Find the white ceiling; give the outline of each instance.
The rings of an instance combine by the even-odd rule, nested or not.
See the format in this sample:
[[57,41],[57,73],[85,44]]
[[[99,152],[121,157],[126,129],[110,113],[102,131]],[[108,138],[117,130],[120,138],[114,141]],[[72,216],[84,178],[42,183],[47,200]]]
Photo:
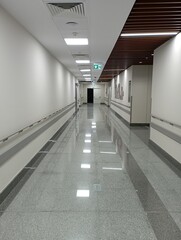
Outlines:
[[[12,0],[0,0],[1,6],[7,10],[12,15],[43,45],[62,63],[79,79],[83,79],[82,73],[80,71],[80,66],[75,63],[75,58],[71,54],[88,54],[91,61],[92,79],[97,80],[103,70],[92,70],[92,63],[100,63],[104,66],[116,42],[119,35],[130,12],[135,0]],[[63,13],[58,15],[53,16],[47,7],[47,3],[58,3],[65,2],[83,2],[85,10],[85,16],[81,16]],[[73,37],[73,32],[77,32],[77,37],[88,37],[89,41],[89,46],[67,46],[64,40],[65,37]],[[75,22],[79,23],[74,26],[66,24],[68,22]]]

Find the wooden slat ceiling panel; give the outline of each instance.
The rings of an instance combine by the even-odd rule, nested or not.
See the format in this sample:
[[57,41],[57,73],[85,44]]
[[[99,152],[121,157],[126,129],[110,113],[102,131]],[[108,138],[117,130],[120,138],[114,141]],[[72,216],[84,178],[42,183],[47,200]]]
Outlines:
[[[172,1],[166,0],[137,0],[134,5],[130,14],[121,33],[138,33],[161,32],[181,32],[181,0]],[[106,82],[112,80],[112,78],[116,76],[125,69],[126,69],[132,65],[136,65],[141,64],[148,65],[153,64],[153,51],[158,47],[171,38],[171,36],[158,36],[156,37],[134,37],[130,38],[126,37],[119,37],[106,64],[102,73],[99,80]]]

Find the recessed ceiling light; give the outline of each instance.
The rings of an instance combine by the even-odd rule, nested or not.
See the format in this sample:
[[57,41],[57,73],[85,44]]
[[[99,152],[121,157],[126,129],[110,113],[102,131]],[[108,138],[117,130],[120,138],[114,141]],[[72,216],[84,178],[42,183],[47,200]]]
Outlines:
[[87,80],[91,80],[91,78],[84,78]]
[[92,70],[88,69],[82,69],[79,71],[84,72],[90,72]]
[[82,76],[87,77],[91,76],[91,74],[85,74]]
[[77,190],[77,197],[89,197],[90,193],[90,191],[88,190]]
[[79,64],[89,64],[90,62],[90,60],[76,60],[76,63]]
[[95,129],[96,127],[97,126],[92,126],[92,129]]
[[88,139],[83,142],[87,143],[91,143],[91,141],[92,140]]
[[66,38],[64,39],[67,45],[88,45],[88,39],[86,38]]
[[143,62],[140,61],[139,63],[141,64]]
[[157,33],[124,33],[120,35],[123,37],[137,37],[141,36],[139,37],[144,36],[164,36],[175,35],[179,32],[159,32]]
[[92,122],[92,125],[96,125],[96,122]]

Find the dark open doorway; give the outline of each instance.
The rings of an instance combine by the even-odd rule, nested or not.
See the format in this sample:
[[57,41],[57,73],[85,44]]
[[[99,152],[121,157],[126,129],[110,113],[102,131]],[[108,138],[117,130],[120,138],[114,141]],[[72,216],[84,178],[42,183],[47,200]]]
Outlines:
[[94,98],[94,91],[93,90],[95,89],[91,88],[87,88],[87,103],[93,103],[94,101],[93,102]]

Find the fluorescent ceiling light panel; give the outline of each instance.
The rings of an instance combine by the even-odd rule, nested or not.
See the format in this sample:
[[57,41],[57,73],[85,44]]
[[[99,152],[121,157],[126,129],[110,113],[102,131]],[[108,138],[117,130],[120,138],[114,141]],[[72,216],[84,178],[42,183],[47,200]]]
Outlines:
[[91,134],[87,134],[84,136],[88,137],[91,137]]
[[79,71],[84,72],[90,72],[92,70],[88,69],[82,69]]
[[96,127],[97,126],[92,126],[92,129],[95,129]]
[[77,190],[77,197],[89,197],[90,195],[90,191],[88,190]]
[[90,138],[89,140],[86,140],[83,142],[87,143],[91,143],[91,142]]
[[87,80],[91,80],[91,78],[84,78]]
[[84,148],[83,153],[91,153],[91,150],[89,149],[85,149]]
[[116,170],[120,171],[124,169],[120,168],[116,168],[106,167],[101,168],[104,170]]
[[175,35],[179,32],[159,32],[157,33],[129,33],[121,34],[122,37],[138,37],[141,36],[139,37],[146,36],[164,36]]
[[86,77],[90,77],[92,75],[90,74],[85,74],[82,76]]
[[89,64],[90,62],[90,60],[76,60],[76,63],[79,64]]
[[105,152],[101,151],[100,153],[105,154],[116,154],[116,152]]
[[67,45],[88,45],[88,39],[86,38],[66,38],[64,39]]
[[89,164],[81,164],[81,168],[84,169],[90,169],[91,167],[91,165]]
[[96,125],[96,122],[92,122],[92,125]]

